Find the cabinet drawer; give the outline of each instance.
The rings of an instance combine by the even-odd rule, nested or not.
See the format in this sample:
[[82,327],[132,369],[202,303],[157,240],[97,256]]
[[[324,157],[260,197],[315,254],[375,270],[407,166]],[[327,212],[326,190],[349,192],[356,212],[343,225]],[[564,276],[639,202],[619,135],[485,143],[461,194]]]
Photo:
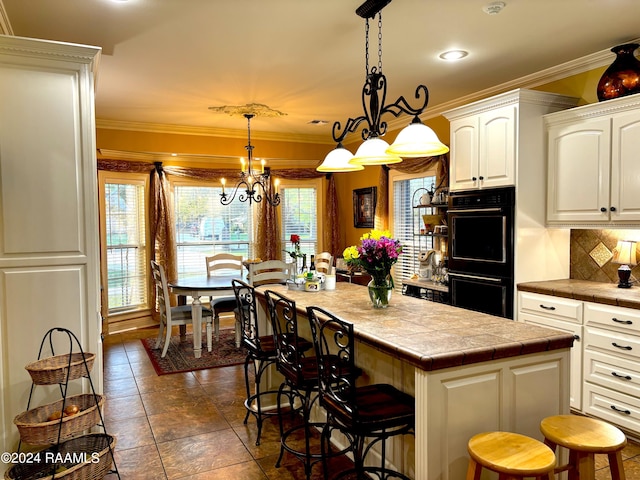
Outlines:
[[519,309],[523,312],[535,313],[537,315],[551,316],[564,321],[575,323],[582,323],[582,308],[583,302],[564,298],[538,294],[527,292],[520,292],[520,296]]
[[585,325],[595,325],[602,326],[624,332],[640,334],[640,310],[631,309],[629,308],[609,306],[585,302],[584,313]]
[[636,360],[640,359],[640,337],[636,336],[609,330],[587,326],[585,326],[584,335],[584,344],[585,348],[593,349],[600,351],[608,352],[632,360]]
[[604,353],[595,352],[585,348],[584,359],[584,377],[585,381],[599,385],[603,387],[621,392],[640,398],[640,366],[637,362],[613,357]]
[[585,383],[584,398],[584,412],[615,424],[636,434],[640,433],[640,401],[638,398],[612,391],[596,385]]

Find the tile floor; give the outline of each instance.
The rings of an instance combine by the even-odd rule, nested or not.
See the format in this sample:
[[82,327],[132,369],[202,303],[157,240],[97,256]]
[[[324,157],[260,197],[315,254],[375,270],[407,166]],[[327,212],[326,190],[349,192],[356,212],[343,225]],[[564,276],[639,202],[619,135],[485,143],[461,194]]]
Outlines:
[[[255,419],[250,418],[248,424],[244,425],[244,378],[242,365],[171,375],[157,376],[139,339],[151,336],[158,330],[146,329],[107,336],[104,343],[104,389],[107,399],[105,403],[105,421],[108,432],[117,436],[116,460],[122,480],[150,480],[173,479],[196,480],[301,480],[305,478],[302,462],[286,454],[281,468],[274,467],[279,452],[279,436],[277,422],[265,421],[260,447],[254,444],[257,431]],[[623,451],[626,480],[640,480],[640,445],[631,442]],[[598,455],[596,480],[610,479],[606,457]],[[322,466],[315,465],[312,479],[323,479]],[[331,465],[329,471],[338,471],[345,467],[344,463]],[[107,479],[112,480],[116,475],[109,475]]]

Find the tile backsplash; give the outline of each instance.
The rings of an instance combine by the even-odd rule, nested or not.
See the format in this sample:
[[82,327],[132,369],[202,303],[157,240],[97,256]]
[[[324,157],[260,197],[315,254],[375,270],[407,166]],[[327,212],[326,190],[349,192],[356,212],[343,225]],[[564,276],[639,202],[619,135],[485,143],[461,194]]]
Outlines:
[[[612,263],[613,251],[619,239],[640,241],[640,230],[584,230],[572,229],[570,236],[570,278],[584,280],[609,283],[618,283],[618,276],[617,271],[620,265]],[[640,278],[640,265],[632,267],[631,278],[632,283]]]

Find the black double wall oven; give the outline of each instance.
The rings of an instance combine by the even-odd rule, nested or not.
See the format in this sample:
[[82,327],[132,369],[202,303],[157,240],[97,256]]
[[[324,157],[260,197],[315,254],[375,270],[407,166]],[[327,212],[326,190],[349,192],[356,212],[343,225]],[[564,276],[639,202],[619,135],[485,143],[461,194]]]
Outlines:
[[449,289],[451,305],[513,319],[514,264],[514,229],[515,191],[514,187],[507,187],[473,191],[451,192],[449,199],[448,219],[449,231]]

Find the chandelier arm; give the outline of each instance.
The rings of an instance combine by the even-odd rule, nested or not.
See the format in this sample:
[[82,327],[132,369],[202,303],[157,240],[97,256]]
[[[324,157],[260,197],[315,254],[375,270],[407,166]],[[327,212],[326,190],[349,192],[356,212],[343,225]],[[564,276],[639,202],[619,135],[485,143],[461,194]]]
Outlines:
[[333,124],[332,133],[333,140],[337,143],[342,143],[345,138],[347,134],[355,132],[359,126],[363,121],[368,121],[367,117],[363,116],[359,116],[354,118],[350,118],[346,121],[344,129],[340,132],[342,126],[341,122],[337,121]]
[[401,95],[394,103],[384,107],[382,113],[390,113],[397,117],[402,113],[417,116],[423,113],[427,106],[429,101],[429,93],[427,87],[424,85],[420,85],[416,88],[415,97],[417,100],[424,94],[424,98],[422,106],[415,108],[411,107],[405,98]]

